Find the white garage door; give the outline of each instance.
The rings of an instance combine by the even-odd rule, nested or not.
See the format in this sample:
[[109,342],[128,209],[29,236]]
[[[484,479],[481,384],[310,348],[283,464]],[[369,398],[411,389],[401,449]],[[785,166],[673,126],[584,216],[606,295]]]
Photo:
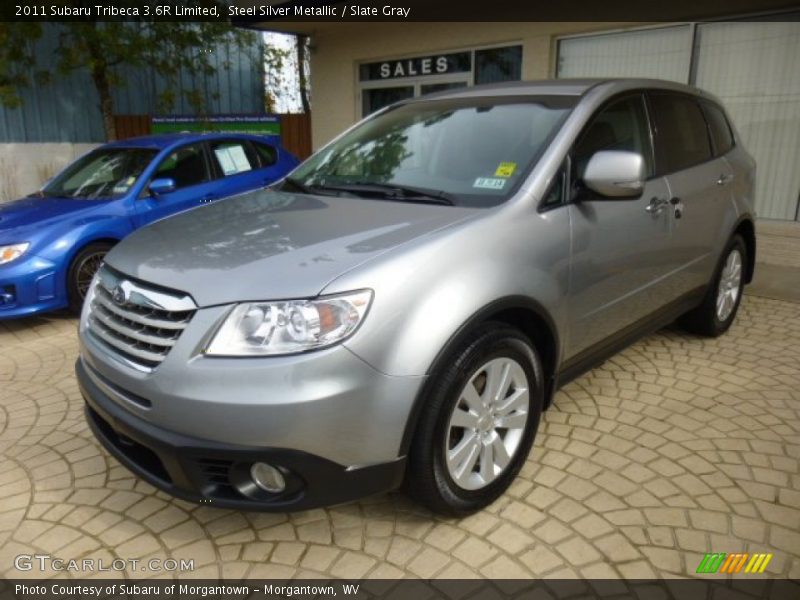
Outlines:
[[729,110],[747,148],[757,159],[756,211],[761,218],[800,220],[800,68],[800,22],[725,22],[696,24],[696,35],[692,35],[692,25],[687,25],[563,39],[559,41],[558,77],[592,77],[635,76],[652,77],[692,83],[717,95]]

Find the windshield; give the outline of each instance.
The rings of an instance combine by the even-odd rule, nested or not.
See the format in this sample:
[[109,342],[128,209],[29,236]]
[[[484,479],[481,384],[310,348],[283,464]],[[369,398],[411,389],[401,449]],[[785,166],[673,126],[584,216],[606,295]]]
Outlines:
[[[534,165],[576,101],[572,97],[550,96],[546,97],[519,97],[448,99],[413,102],[393,108],[368,120],[313,156],[294,172],[288,182],[297,189],[311,193],[336,192],[412,201],[424,194],[432,197],[447,198],[449,203],[465,206],[494,206],[507,199]],[[387,194],[392,189],[400,193]],[[410,189],[415,195],[405,194]]]
[[101,199],[118,197],[126,193],[157,154],[157,150],[134,148],[114,148],[93,151],[79,159],[52,180],[42,191],[43,195],[87,199]]

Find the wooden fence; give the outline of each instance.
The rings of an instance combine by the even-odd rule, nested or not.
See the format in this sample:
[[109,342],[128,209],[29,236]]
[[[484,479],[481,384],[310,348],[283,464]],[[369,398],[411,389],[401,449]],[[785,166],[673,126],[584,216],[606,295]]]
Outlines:
[[[311,153],[311,114],[286,114],[280,115],[281,142],[284,148],[302,160],[308,157]],[[151,116],[144,114],[127,114],[123,115],[115,115],[114,118],[118,139],[125,139],[149,134]]]

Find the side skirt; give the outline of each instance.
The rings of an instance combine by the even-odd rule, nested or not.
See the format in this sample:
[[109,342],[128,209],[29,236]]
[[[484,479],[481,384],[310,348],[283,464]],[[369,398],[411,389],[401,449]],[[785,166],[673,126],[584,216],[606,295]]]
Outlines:
[[603,363],[609,358],[639,339],[668,325],[687,312],[697,306],[703,301],[707,288],[702,286],[680,297],[654,312],[626,327],[613,335],[590,347],[563,362],[558,372],[554,388],[555,390]]

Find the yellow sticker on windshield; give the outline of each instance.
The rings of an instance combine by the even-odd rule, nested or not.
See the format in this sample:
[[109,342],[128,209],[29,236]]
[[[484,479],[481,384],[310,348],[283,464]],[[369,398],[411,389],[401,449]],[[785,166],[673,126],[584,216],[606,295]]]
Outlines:
[[496,170],[494,175],[497,177],[511,177],[516,170],[517,164],[513,162],[501,162],[498,166]]

